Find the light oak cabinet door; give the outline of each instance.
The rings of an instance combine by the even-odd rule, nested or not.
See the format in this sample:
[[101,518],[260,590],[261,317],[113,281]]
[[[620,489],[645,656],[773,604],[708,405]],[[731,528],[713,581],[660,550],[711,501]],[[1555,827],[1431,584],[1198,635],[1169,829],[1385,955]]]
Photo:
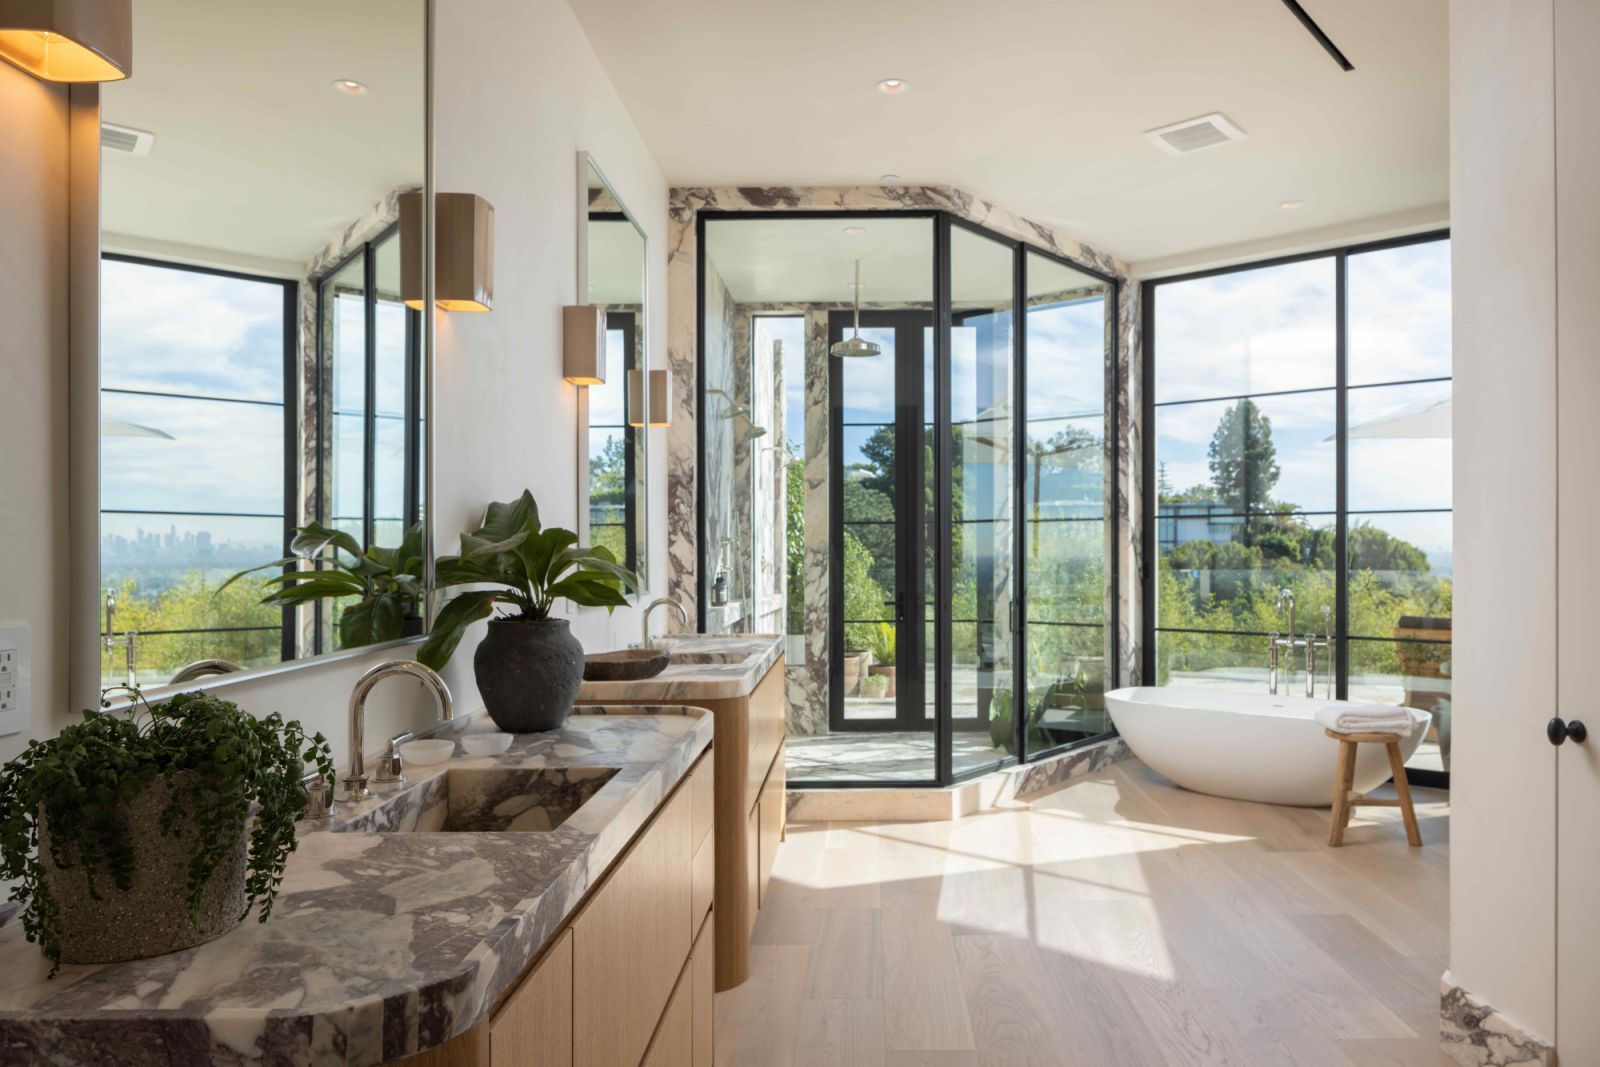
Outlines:
[[714,924],[708,921],[704,925],[692,952],[690,963],[693,997],[693,1067],[713,1067],[714,1011],[714,977],[715,935]]
[[692,968],[686,965],[675,987],[641,1067],[694,1067],[694,994]]
[[570,1067],[573,1063],[573,933],[569,930],[562,933],[550,951],[506,1000],[489,1023],[489,1061],[492,1067]]
[[641,1061],[689,953],[691,934],[691,790],[680,789],[648,830],[632,847],[573,923],[574,1063],[579,1067],[627,1067]]
[[771,873],[785,823],[786,788],[785,783],[786,768],[783,748],[780,744],[770,772],[761,791],[759,809],[758,853],[755,857],[759,867],[759,903],[765,905]]

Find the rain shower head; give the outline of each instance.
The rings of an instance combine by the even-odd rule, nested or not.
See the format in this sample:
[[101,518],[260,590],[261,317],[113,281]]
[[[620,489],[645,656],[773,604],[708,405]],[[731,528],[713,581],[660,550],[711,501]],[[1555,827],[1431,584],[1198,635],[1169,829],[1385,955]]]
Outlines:
[[846,358],[874,357],[881,354],[882,350],[881,346],[861,338],[859,334],[860,298],[860,259],[855,260],[854,317],[852,335],[849,339],[841,340],[830,347],[830,354],[835,357]]

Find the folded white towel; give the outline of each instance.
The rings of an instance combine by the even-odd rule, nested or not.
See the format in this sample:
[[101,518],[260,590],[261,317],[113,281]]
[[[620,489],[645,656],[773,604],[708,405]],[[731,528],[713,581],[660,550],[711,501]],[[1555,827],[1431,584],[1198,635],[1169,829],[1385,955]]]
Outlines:
[[1316,721],[1327,729],[1343,733],[1397,733],[1408,737],[1416,724],[1407,708],[1389,705],[1369,704],[1332,704],[1319,709],[1315,714]]

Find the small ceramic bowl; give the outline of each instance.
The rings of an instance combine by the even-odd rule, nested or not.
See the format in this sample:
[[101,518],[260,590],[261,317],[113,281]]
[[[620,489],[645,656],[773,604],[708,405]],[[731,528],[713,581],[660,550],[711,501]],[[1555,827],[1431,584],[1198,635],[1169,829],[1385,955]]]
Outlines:
[[503,732],[480,732],[463,735],[459,741],[467,755],[475,757],[493,756],[502,754],[508,750],[512,741],[512,734]]
[[405,764],[417,766],[435,765],[446,761],[454,753],[455,741],[443,739],[425,739],[406,742],[397,747]]

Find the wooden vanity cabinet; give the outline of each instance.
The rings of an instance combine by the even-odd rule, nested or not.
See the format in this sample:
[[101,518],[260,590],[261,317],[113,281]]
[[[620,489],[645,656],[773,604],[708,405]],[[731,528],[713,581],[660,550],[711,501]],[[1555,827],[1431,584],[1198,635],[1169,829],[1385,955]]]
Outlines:
[[[716,719],[714,751],[715,856],[714,860],[715,988],[719,991],[736,987],[749,977],[749,941],[786,821],[786,786],[784,750],[787,699],[784,658],[780,655],[751,693],[743,697],[714,700],[686,699],[682,702],[710,710]],[[659,698],[628,700],[607,698],[603,704],[658,704]]]
[[714,852],[714,748],[701,759],[578,908],[570,922],[499,1003],[487,1022],[441,1046],[402,1061],[411,1067],[711,1067],[711,953],[714,942],[709,874]]

